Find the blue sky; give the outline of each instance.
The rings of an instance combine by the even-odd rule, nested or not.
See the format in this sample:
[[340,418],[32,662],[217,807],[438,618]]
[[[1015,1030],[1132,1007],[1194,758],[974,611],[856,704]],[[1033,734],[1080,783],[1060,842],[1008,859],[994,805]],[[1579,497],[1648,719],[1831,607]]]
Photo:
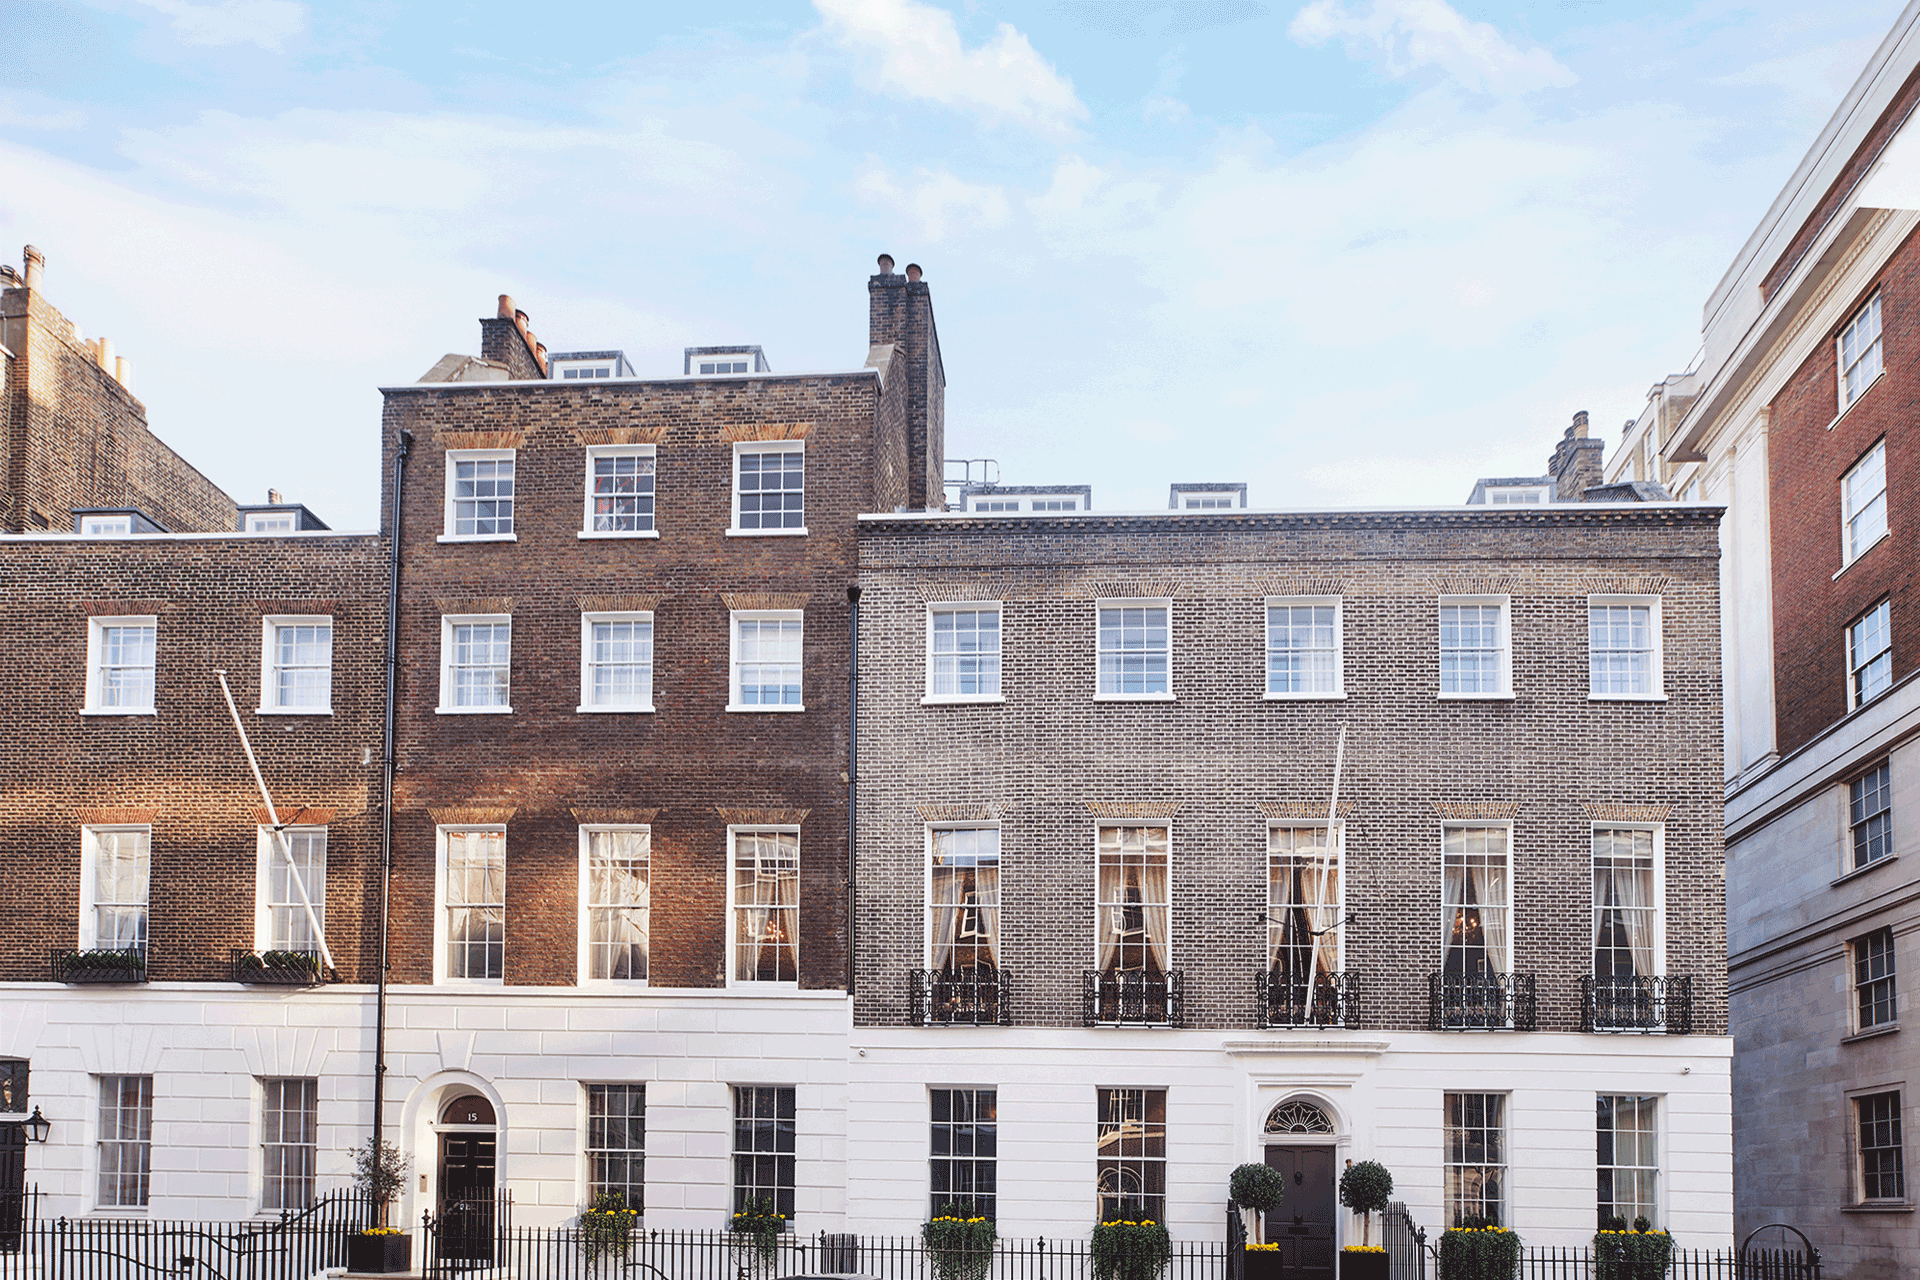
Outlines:
[[1457,503],[1478,475],[1537,471],[1573,410],[1587,409],[1610,443],[1658,378],[1686,367],[1698,345],[1700,305],[1900,10],[1888,2],[1641,4],[1618,0],[1499,5],[1428,0],[823,0],[693,6],[150,0],[0,0],[0,244],[42,248],[54,305],[130,359],[154,429],[243,501],[273,485],[343,528],[376,520],[378,386],[413,381],[444,352],[477,350],[477,319],[510,292],[552,350],[622,347],[643,373],[676,373],[683,345],[760,342],[777,371],[857,367],[865,357],[865,280],[879,251],[926,268],[949,374],[948,455],[996,458],[1008,483],[1091,482],[1099,508],[1164,507],[1167,481],[1246,480],[1256,507]]

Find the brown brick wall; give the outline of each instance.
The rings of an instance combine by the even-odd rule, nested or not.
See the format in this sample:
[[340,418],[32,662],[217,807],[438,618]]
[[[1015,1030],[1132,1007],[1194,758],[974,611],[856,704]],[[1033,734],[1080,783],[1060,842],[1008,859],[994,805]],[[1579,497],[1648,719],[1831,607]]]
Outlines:
[[[328,939],[344,979],[370,983],[376,924],[385,566],[383,540],[373,536],[279,539],[235,536],[208,539],[0,540],[0,597],[7,601],[8,642],[0,682],[0,723],[8,766],[6,823],[0,825],[0,980],[46,980],[49,948],[75,945],[82,827],[92,808],[152,810],[150,973],[154,980],[226,980],[230,948],[253,946],[258,795],[213,671],[223,666],[282,818],[302,806],[330,808],[327,893]],[[293,609],[333,614],[335,636],[332,716],[258,716],[263,615]],[[124,611],[157,613],[156,716],[83,717],[89,615]]]
[[149,431],[144,406],[73,340],[71,325],[38,294],[21,287],[0,292],[0,342],[16,353],[8,379],[9,416],[4,523],[5,530],[72,530],[72,508],[132,505],[173,532],[214,532],[234,529],[238,516],[233,500]]
[[[1835,421],[1837,356],[1832,333],[1794,374],[1770,407],[1769,444],[1778,747],[1787,754],[1848,713],[1845,626],[1882,598],[1891,596],[1894,678],[1915,670],[1920,644],[1920,526],[1920,439],[1912,425],[1920,419],[1920,241],[1910,237],[1890,259],[1880,277],[1884,375]],[[1886,439],[1888,536],[1842,571],[1842,477],[1879,439]]]
[[[1580,978],[1590,972],[1590,805],[1666,805],[1667,973],[1694,976],[1700,1032],[1725,1030],[1725,945],[1720,812],[1717,509],[1666,510],[1459,515],[866,522],[861,543],[859,926],[856,1021],[889,1026],[906,1021],[907,971],[924,963],[924,805],[955,813],[1002,812],[1002,928],[1016,1024],[1077,1025],[1080,975],[1093,956],[1094,802],[1178,804],[1172,823],[1173,965],[1186,973],[1189,1026],[1252,1027],[1254,974],[1262,962],[1266,809],[1276,802],[1326,803],[1339,726],[1349,729],[1341,800],[1350,803],[1347,968],[1361,975],[1365,1027],[1408,1029],[1426,1026],[1426,977],[1440,961],[1440,805],[1465,804],[1513,812],[1517,971],[1538,974],[1542,1028],[1578,1027]],[[1264,598],[1270,594],[1331,594],[1345,598],[1346,701],[1264,701]],[[1651,590],[1663,597],[1667,703],[1588,702],[1586,595]],[[1004,705],[922,705],[926,598],[1004,598]],[[1094,703],[1096,597],[1174,595],[1173,703]],[[1469,590],[1512,595],[1515,700],[1445,703],[1436,698],[1437,595]]]
[[906,448],[914,463],[908,474],[905,502],[909,510],[942,510],[944,505],[944,376],[928,283],[903,274],[887,272],[870,277],[870,341],[896,344],[896,366],[904,373],[906,403],[904,408],[908,434]]
[[[481,805],[513,808],[507,827],[508,984],[571,984],[575,972],[578,872],[577,808],[653,809],[652,981],[664,986],[705,987],[722,984],[727,808],[806,810],[801,826],[801,985],[829,989],[845,985],[847,634],[855,516],[882,501],[876,474],[877,403],[897,403],[898,391],[881,398],[873,374],[577,386],[565,383],[492,384],[472,391],[389,391],[384,426],[389,464],[400,429],[415,434],[405,500],[393,961],[397,980],[426,981],[432,972],[435,823],[429,809]],[[805,600],[803,714],[727,713],[729,611],[721,593],[793,595]],[[654,714],[579,714],[581,598],[635,594],[655,597]],[[512,715],[438,716],[441,601],[512,602]],[[656,539],[581,540],[586,432],[635,428],[657,442]],[[772,425],[805,435],[807,537],[730,537],[734,444]],[[446,446],[478,432],[517,438],[515,542],[442,544]]]

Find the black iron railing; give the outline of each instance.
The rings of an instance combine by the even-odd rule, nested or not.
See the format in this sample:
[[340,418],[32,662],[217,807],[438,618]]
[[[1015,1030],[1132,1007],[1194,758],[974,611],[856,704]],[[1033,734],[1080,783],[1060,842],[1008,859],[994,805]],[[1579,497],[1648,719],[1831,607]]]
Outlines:
[[248,1280],[302,1280],[346,1265],[348,1236],[374,1220],[375,1207],[362,1196],[335,1192],[300,1212],[284,1211],[275,1219],[244,1222],[218,1222],[25,1215],[0,1252],[0,1280],[132,1280],[190,1276],[244,1278]]
[[302,986],[319,985],[327,981],[320,955],[305,952],[270,950],[264,952],[240,949],[231,949],[231,981],[244,984]]
[[1265,1027],[1358,1027],[1358,976],[1350,973],[1321,974],[1311,980],[1294,978],[1262,969],[1255,976],[1259,1025]]
[[1148,973],[1139,971],[1084,971],[1083,1000],[1083,1023],[1088,1026],[1107,1025],[1150,1025],[1181,1026],[1184,1022],[1184,993],[1183,972]]
[[1631,1031],[1647,1033],[1691,1034],[1693,1030],[1693,993],[1691,976],[1667,977],[1615,976],[1582,978],[1582,1030],[1609,1032]]
[[51,981],[73,984],[103,983],[108,984],[144,983],[148,981],[148,954],[143,948],[124,949],[53,949],[50,954]]
[[954,970],[910,970],[910,1019],[912,1025],[960,1025],[983,1026],[1011,1024],[1009,979],[1006,971],[989,966]]
[[1531,974],[1504,974],[1464,975],[1432,974],[1429,978],[1429,1030],[1505,1029],[1531,1031],[1537,1026],[1536,978]]

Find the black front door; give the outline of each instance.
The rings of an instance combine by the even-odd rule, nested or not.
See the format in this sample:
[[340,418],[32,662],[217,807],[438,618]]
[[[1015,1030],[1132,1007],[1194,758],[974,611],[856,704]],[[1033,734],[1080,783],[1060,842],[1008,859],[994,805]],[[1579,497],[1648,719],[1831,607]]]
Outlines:
[[495,1186],[496,1152],[495,1133],[442,1133],[439,1186],[440,1192],[440,1253],[444,1258],[487,1263],[492,1262],[497,1213]]
[[1278,1243],[1282,1275],[1289,1280],[1335,1280],[1335,1154],[1332,1146],[1268,1146],[1264,1162],[1284,1175],[1285,1193],[1279,1211],[1266,1215],[1266,1240]]
[[16,1252],[20,1249],[25,1205],[25,1153],[26,1144],[24,1124],[17,1122],[0,1123],[0,1252]]

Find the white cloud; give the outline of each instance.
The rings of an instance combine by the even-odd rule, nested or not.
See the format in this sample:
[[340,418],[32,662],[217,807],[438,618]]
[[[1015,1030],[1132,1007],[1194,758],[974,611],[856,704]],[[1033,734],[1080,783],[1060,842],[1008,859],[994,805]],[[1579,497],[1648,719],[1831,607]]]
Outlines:
[[1053,136],[1066,135],[1089,114],[1070,84],[1035,51],[1026,36],[1008,24],[1000,24],[993,39],[972,49],[965,48],[950,12],[915,0],[813,0],[829,31],[840,44],[868,55],[871,84],[879,90],[910,99],[921,99],[976,113],[991,123],[1013,123]]
[[253,44],[278,53],[286,41],[305,29],[307,7],[292,0],[224,0],[216,4],[197,4],[182,0],[136,0],[140,3],[171,18],[173,29],[185,43],[214,46]]
[[84,111],[38,94],[0,94],[0,126],[44,130],[68,130],[82,128],[88,120]]
[[996,186],[968,182],[947,171],[918,170],[913,181],[904,187],[882,168],[869,168],[855,183],[855,189],[870,203],[904,215],[915,222],[914,230],[929,241],[942,240],[953,225],[990,229],[1002,226],[1008,221],[1009,204],[1002,190]]
[[1470,21],[1443,0],[1373,0],[1363,9],[1350,9],[1340,0],[1314,0],[1294,17],[1288,32],[1299,43],[1315,46],[1340,38],[1355,57],[1373,57],[1394,77],[1431,65],[1472,91],[1506,96],[1573,84],[1576,75],[1542,48],[1521,49],[1489,23]]

